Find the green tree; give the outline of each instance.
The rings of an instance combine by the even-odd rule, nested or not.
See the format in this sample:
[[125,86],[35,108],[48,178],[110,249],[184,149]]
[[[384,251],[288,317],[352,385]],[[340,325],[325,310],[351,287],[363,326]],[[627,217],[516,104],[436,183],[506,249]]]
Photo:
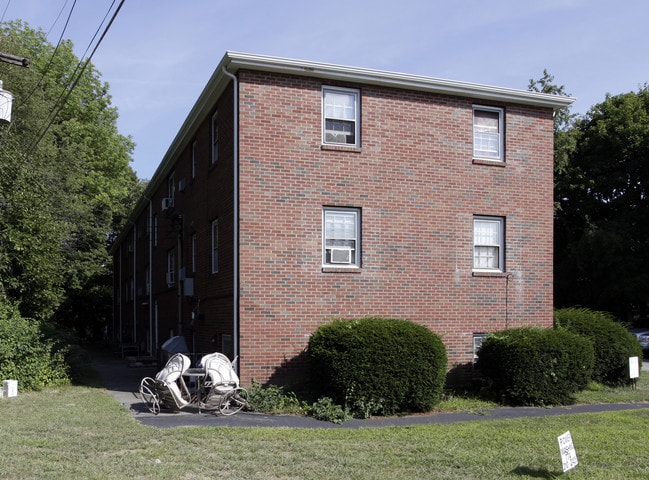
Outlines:
[[619,317],[629,320],[634,316],[646,316],[649,302],[649,167],[649,89],[646,85],[638,91],[607,97],[603,102],[592,107],[586,116],[575,123],[576,149],[570,154],[568,166],[557,184],[557,194],[560,204],[557,214],[555,250],[555,305],[560,306],[580,305],[594,309],[613,312]]
[[[554,165],[555,183],[555,193],[558,192],[556,185],[563,179],[565,174],[569,167],[569,160],[576,147],[576,138],[573,126],[577,115],[572,114],[569,107],[565,107],[555,111],[554,122]],[[564,85],[559,85],[555,84],[554,76],[544,69],[542,77],[537,80],[531,79],[529,81],[528,90],[542,93],[558,95],[569,96]],[[560,208],[560,200],[555,196],[555,208]]]
[[12,124],[0,127],[0,275],[0,292],[16,303],[24,316],[49,321],[54,320],[80,330],[88,323],[100,324],[106,321],[102,313],[110,303],[111,263],[106,248],[143,187],[130,166],[133,141],[117,131],[117,109],[111,105],[108,85],[100,80],[100,75],[91,63],[85,65],[74,55],[72,42],[62,41],[56,46],[49,43],[42,30],[35,30],[21,22],[0,24],[0,51],[31,59],[30,69],[0,63],[0,78],[15,97]]

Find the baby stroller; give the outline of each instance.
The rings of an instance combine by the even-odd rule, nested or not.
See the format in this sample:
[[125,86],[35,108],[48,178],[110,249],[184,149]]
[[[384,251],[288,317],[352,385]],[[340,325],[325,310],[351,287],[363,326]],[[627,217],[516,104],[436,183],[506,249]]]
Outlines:
[[181,353],[177,353],[170,357],[163,369],[156,374],[155,378],[147,377],[143,378],[140,385],[140,396],[152,413],[159,414],[161,407],[165,407],[171,410],[180,410],[191,403],[192,397],[183,379],[183,375],[189,368],[191,363],[189,358]]
[[[198,407],[199,412],[203,410],[217,410],[224,415],[233,415],[248,406],[247,397],[247,391],[239,385],[239,379],[233,365],[226,356],[220,353],[214,353],[203,356],[198,368],[190,368],[190,359],[182,353],[176,353],[168,361],[164,368],[156,374],[155,378],[147,377],[143,378],[140,384],[140,397],[151,412],[157,415],[162,408],[178,411],[188,406]],[[189,378],[194,378],[196,383],[190,389],[184,379],[185,376]]]
[[203,356],[199,364],[205,371],[205,378],[203,382],[199,401],[200,407],[210,410],[218,409],[221,414],[226,415],[233,415],[248,406],[247,395],[247,391],[239,385],[239,379],[234,367],[236,360],[232,362],[223,354],[216,352]]

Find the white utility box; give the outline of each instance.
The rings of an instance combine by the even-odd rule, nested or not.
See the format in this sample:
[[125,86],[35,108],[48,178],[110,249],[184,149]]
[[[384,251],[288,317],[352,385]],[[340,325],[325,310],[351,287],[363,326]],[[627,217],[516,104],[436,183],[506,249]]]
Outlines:
[[17,380],[3,380],[3,396],[8,398],[9,397],[16,397],[18,394],[18,384]]

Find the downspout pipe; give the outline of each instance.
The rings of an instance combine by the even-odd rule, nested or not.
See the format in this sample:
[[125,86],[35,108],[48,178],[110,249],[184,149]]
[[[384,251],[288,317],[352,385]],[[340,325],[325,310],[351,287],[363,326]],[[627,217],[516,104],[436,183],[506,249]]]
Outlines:
[[[222,68],[222,73],[233,80],[233,114],[234,118],[233,125],[233,194],[234,215],[233,236],[233,298],[234,303],[233,308],[233,359],[238,358],[239,354],[239,160],[239,156],[238,97],[239,88],[237,77],[229,72],[224,64]],[[236,362],[238,371],[240,362]]]

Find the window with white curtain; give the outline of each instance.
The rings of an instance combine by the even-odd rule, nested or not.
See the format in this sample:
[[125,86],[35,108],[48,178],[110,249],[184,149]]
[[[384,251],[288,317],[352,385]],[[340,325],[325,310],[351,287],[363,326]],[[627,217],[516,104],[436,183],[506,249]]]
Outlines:
[[473,269],[479,271],[491,271],[500,272],[504,271],[504,218],[500,217],[474,217],[473,224],[474,239],[473,254]]
[[360,267],[360,209],[350,208],[345,208],[325,207],[323,211],[323,266],[348,267]]
[[473,155],[475,158],[499,161],[504,161],[503,148],[503,140],[504,136],[503,123],[503,109],[491,107],[473,106]]
[[360,126],[360,115],[359,102],[360,94],[358,90],[324,87],[323,92],[323,143],[327,144],[353,146],[360,146],[359,138]]

